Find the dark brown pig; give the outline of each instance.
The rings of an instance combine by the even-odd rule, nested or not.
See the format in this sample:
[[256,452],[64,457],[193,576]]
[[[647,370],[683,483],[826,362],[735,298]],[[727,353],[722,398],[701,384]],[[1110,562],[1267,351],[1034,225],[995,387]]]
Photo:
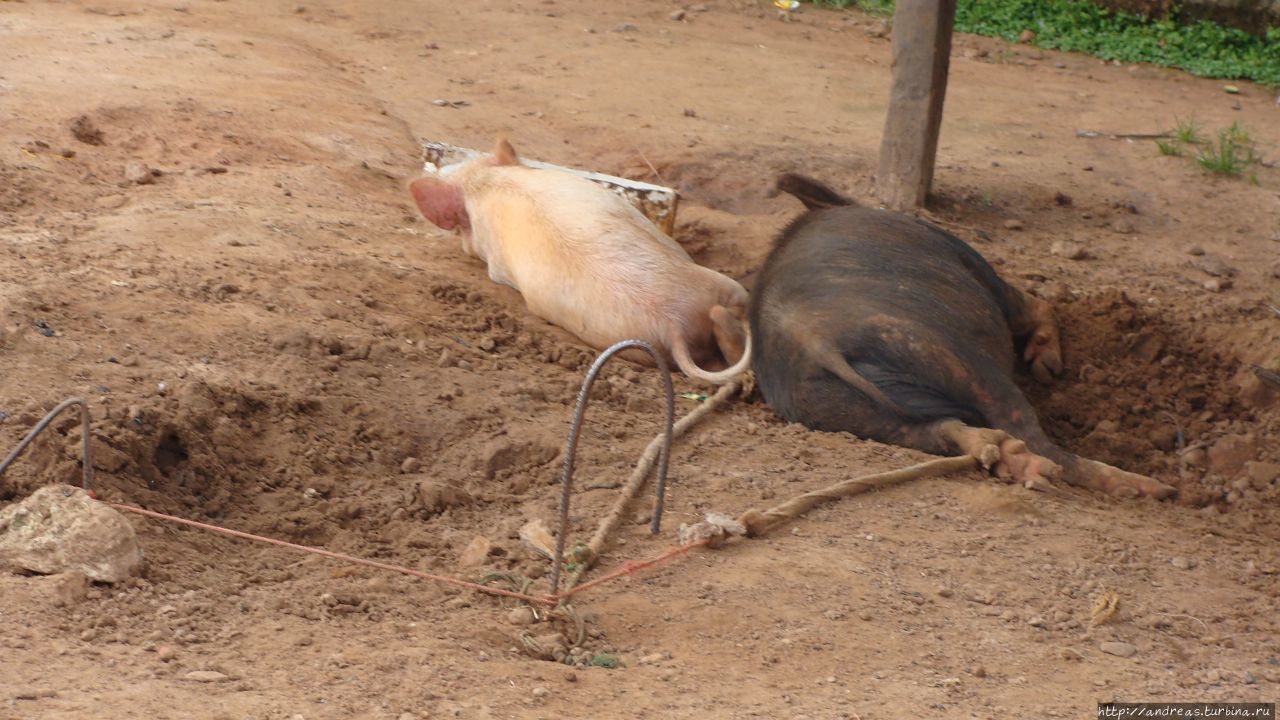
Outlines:
[[[750,367],[751,340],[743,331],[748,292],[733,279],[695,263],[682,248],[621,197],[585,179],[566,172],[523,166],[510,144],[502,140],[493,153],[414,180],[409,189],[421,213],[438,228],[461,231],[463,250],[487,262],[490,279],[519,290],[532,313],[565,329],[599,350],[626,339],[646,340],[690,377],[713,383],[727,382]],[[649,355],[626,355],[643,363]]]
[[1058,476],[1075,485],[1114,494],[1166,498],[1175,490],[1156,480],[1071,454],[1055,445],[1044,433],[1031,406],[1014,382],[1016,340],[1035,378],[1045,382],[1062,370],[1058,332],[1049,304],[1006,284],[977,252],[958,238],[927,222],[895,212],[858,207],[818,182],[796,175],[783,175],[777,185],[802,201],[809,210],[785,229],[753,282],[749,319],[755,346],[752,365],[765,400],[786,419],[818,430],[839,431],[937,454],[969,453],[1000,475],[1042,489]]

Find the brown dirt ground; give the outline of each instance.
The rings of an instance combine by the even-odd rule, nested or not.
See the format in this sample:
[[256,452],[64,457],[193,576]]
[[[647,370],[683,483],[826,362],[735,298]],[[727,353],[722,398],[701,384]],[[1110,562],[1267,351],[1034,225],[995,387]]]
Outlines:
[[[43,411],[70,394],[92,398],[104,497],[295,541],[472,579],[492,569],[539,576],[545,567],[515,537],[521,523],[554,515],[560,450],[589,349],[524,312],[520,298],[413,213],[402,186],[416,173],[420,138],[485,148],[502,131],[529,157],[675,185],[685,194],[677,236],[701,262],[735,275],[752,270],[799,204],[766,192],[777,170],[802,169],[867,199],[889,84],[890,47],[874,17],[809,9],[783,24],[764,3],[712,1],[673,21],[674,2],[297,0],[291,3],[191,0],[0,2],[0,411],[0,448],[10,448]],[[1192,115],[1213,129],[1241,119],[1273,160],[1280,135],[1274,92],[1248,84],[1234,97],[1219,82],[962,35],[956,41],[933,212],[1017,282],[1057,302],[1067,341],[1067,378],[1032,395],[1050,432],[1075,450],[1160,477],[1184,490],[1178,505],[1032,493],[972,474],[911,484],[825,507],[775,535],[693,555],[581,596],[589,651],[619,655],[625,668],[567,668],[520,652],[510,602],[136,518],[148,565],[137,581],[67,596],[64,578],[0,574],[0,718],[348,718],[671,717],[904,718],[1082,717],[1099,700],[1275,700],[1280,693],[1280,490],[1274,477],[1280,412],[1245,363],[1275,366],[1280,355],[1280,266],[1280,171],[1261,167],[1257,184],[1203,176],[1188,159],[1161,157],[1150,141],[1077,138],[1075,131],[1154,132]],[[666,530],[657,539],[628,522],[604,568],[672,546],[675,527],[713,509],[734,514],[857,474],[919,462],[921,453],[784,425],[760,403],[735,403],[676,445]],[[607,369],[582,442],[579,486],[622,479],[657,427],[657,375],[622,363]],[[46,483],[77,480],[73,422],[62,422],[0,484],[3,503]],[[574,537],[587,536],[615,493],[583,489],[575,497]],[[1089,630],[1090,606],[1107,589],[1121,599],[1111,622]],[[459,567],[459,555],[477,535],[494,543],[485,567]],[[131,161],[159,171],[147,185],[126,180]],[[1110,639],[1137,646],[1131,659],[1100,652]],[[226,682],[203,684],[185,678],[193,669],[223,672]],[[1079,241],[1091,257],[1068,260],[1053,245]],[[1221,293],[1204,287],[1226,265],[1236,273]]]

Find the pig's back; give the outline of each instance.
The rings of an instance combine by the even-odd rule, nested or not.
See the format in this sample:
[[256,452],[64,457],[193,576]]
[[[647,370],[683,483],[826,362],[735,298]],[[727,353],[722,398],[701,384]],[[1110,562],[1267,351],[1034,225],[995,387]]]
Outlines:
[[503,184],[489,206],[503,263],[531,311],[569,330],[590,344],[601,346],[632,336],[665,346],[671,339],[663,336],[671,321],[687,317],[700,307],[703,313],[725,292],[722,281],[734,282],[695,263],[681,247],[654,226],[626,200],[585,179],[553,170],[512,167],[494,169]]

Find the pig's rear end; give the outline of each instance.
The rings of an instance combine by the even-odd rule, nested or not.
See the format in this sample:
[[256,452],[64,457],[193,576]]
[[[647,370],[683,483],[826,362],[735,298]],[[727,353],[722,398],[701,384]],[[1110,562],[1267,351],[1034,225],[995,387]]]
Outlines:
[[764,397],[784,418],[820,430],[850,432],[858,436],[935,453],[972,452],[978,457],[1005,455],[999,467],[1032,484],[1062,471],[1070,482],[1107,491],[1166,496],[1174,491],[1161,483],[1066,453],[1049,440],[1012,376],[1015,366],[1013,322],[1030,327],[1029,304],[1021,293],[1004,283],[976,251],[945,231],[906,215],[856,207],[835,207],[808,212],[786,230],[755,280],[750,312],[751,331],[757,342],[752,364]]

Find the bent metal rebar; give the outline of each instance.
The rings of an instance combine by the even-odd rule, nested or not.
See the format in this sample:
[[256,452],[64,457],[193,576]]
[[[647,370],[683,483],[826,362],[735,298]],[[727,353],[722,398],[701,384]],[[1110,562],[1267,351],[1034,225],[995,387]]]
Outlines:
[[25,450],[43,430],[47,428],[58,415],[71,406],[78,405],[81,411],[82,441],[83,448],[82,455],[83,473],[82,488],[92,496],[93,468],[90,443],[91,432],[90,428],[91,420],[88,405],[83,399],[74,397],[63,401],[52,410],[39,422],[32,429],[17,446],[0,464],[0,477],[7,469]]
[[670,370],[664,358],[648,343],[638,340],[625,340],[614,344],[600,354],[589,369],[579,394],[566,446],[564,466],[561,483],[562,487],[559,509],[559,528],[552,568],[551,591],[553,595],[559,592],[560,575],[563,567],[564,553],[569,526],[569,509],[576,450],[581,426],[591,390],[599,373],[608,360],[621,351],[634,348],[644,350],[654,358],[662,378],[665,397],[664,435],[657,473],[654,508],[650,528],[652,535],[660,531],[674,421],[674,394]]

